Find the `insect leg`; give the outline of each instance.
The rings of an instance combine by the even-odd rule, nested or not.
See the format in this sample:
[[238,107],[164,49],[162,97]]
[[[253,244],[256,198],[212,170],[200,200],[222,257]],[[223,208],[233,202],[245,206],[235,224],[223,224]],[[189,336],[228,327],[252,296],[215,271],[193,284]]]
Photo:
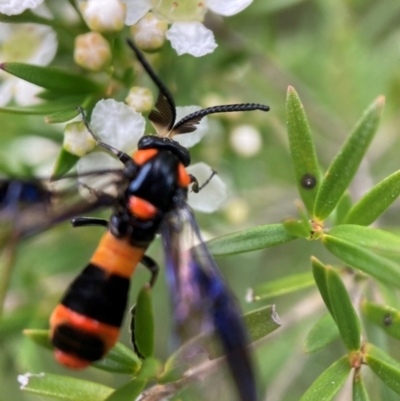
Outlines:
[[[149,280],[148,285],[152,288],[156,281],[160,268],[156,261],[150,257],[146,255],[144,255],[141,260],[140,263],[146,267],[150,271],[151,275],[150,282]],[[130,310],[131,318],[130,326],[131,338],[131,343],[134,348],[135,352],[140,356],[138,357],[144,358],[140,353],[136,343],[135,332],[135,323],[136,305],[133,305]]]
[[88,217],[76,217],[70,220],[73,227],[98,226],[106,227],[108,227],[109,222],[107,220],[98,218]]
[[193,184],[191,190],[196,193],[197,193],[201,190],[207,185],[208,185],[214,175],[218,173],[216,171],[212,169],[212,172],[208,179],[200,186],[199,187],[199,183],[196,177],[191,174],[189,174],[190,180],[191,178],[191,183]]

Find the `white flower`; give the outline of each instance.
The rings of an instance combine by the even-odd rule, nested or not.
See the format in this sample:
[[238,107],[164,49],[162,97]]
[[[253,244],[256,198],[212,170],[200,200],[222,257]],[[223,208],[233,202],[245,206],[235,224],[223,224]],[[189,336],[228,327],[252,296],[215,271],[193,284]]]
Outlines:
[[79,35],[75,38],[74,57],[75,62],[82,67],[92,71],[100,71],[109,66],[112,57],[109,43],[99,32],[89,32],[85,34]]
[[88,131],[83,121],[76,121],[70,123],[65,126],[64,131],[64,135],[63,148],[70,153],[77,156],[81,157],[85,155],[93,149],[96,145],[96,141]]
[[250,125],[240,125],[233,130],[230,136],[230,143],[233,149],[240,155],[244,157],[250,157],[256,154],[261,150],[262,146],[262,140],[260,132],[254,127]]
[[[145,120],[142,115],[123,103],[110,99],[98,101],[92,113],[90,126],[99,138],[106,143],[129,154],[136,148],[137,144],[145,129]],[[198,210],[209,213],[217,209],[226,198],[227,194],[226,186],[216,174],[207,185],[197,194],[189,193],[189,204]],[[80,181],[93,187],[93,183],[84,173],[102,170],[122,168],[121,162],[106,152],[95,151],[85,156],[80,159],[77,166],[78,174],[81,175]],[[173,139],[180,142],[182,146],[189,147],[195,144],[204,136],[208,129],[207,119],[203,118],[196,131],[188,134],[176,135]],[[189,167],[188,172],[195,175],[201,185],[212,175],[212,169],[204,163],[198,163]],[[199,110],[199,106],[177,107],[177,121],[194,111]],[[115,188],[105,187],[106,179],[96,184],[96,189],[115,195]]]
[[134,25],[150,11],[160,18],[165,20],[172,25],[166,35],[171,42],[172,47],[180,54],[188,53],[194,56],[199,57],[212,52],[217,46],[215,42],[213,33],[202,24],[205,13],[209,10],[217,14],[225,16],[230,16],[238,13],[251,4],[252,0],[175,0],[123,0],[127,7],[127,12],[126,25]]
[[27,9],[31,9],[36,8],[39,4],[43,3],[43,0],[1,0],[0,3],[0,13],[7,15],[14,15],[19,14],[23,12]]
[[149,112],[152,108],[154,104],[154,99],[153,92],[149,88],[134,86],[130,90],[125,100],[127,104],[138,112],[142,113],[145,112]]
[[120,0],[89,0],[80,4],[79,6],[86,23],[91,30],[99,32],[117,32],[123,29],[126,16],[126,6]]
[[141,49],[145,51],[152,51],[157,49],[161,47],[164,43],[168,27],[168,23],[163,19],[158,18],[152,13],[147,13],[139,22],[131,26],[131,32],[137,46]]
[[[49,64],[53,59],[56,53],[58,44],[56,35],[52,28],[36,24],[10,24],[0,23],[0,62],[20,62],[44,66]],[[5,106],[13,97],[17,104],[22,105],[36,104],[40,101],[35,95],[43,89],[6,73],[1,73],[0,77],[2,81],[0,85],[0,106]]]

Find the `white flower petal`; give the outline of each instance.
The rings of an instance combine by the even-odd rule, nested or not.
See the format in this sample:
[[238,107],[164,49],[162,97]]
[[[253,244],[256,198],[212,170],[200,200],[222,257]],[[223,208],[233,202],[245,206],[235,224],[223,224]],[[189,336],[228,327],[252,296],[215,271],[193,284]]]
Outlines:
[[[227,198],[227,188],[225,184],[218,175],[214,175],[211,180],[199,193],[189,192],[188,199],[188,203],[192,208],[205,213],[211,213],[217,210]],[[211,167],[204,163],[200,162],[188,167],[187,171],[198,179],[200,187],[209,178],[212,172]]]
[[171,41],[171,45],[177,52],[180,55],[187,53],[196,57],[200,57],[206,54],[213,52],[217,46],[212,31],[206,28],[204,25],[197,21],[193,21],[191,22],[177,22],[173,24],[166,34],[167,39]]
[[8,15],[14,15],[22,13],[24,11],[29,8],[34,8],[36,7],[44,1],[42,0],[1,0],[0,3],[0,13],[2,13]]
[[150,0],[121,0],[126,4],[127,8],[127,13],[125,23],[127,25],[133,25],[146,15],[150,10],[152,6]]
[[17,104],[23,106],[25,106],[42,103],[40,102],[43,101],[35,96],[40,92],[43,91],[43,88],[26,81],[19,79],[14,81],[14,99]]
[[117,190],[116,186],[112,184],[112,180],[110,179],[110,175],[106,173],[95,177],[92,175],[85,175],[85,173],[98,171],[99,170],[108,170],[122,169],[123,165],[119,160],[104,152],[93,152],[81,158],[77,164],[77,170],[79,178],[79,181],[82,185],[78,188],[82,196],[86,197],[90,196],[89,192],[85,186],[85,185],[93,189],[115,196],[117,195]]
[[17,79],[12,79],[12,78],[6,80],[0,84],[0,107],[7,105],[11,99],[13,94],[13,90],[14,84],[15,84]]
[[[174,140],[178,142],[183,146],[187,148],[191,147],[198,143],[209,130],[208,121],[207,117],[204,117],[197,126],[197,129],[193,132],[185,134],[180,134],[173,137]],[[201,109],[201,107],[196,105],[191,105],[193,106],[177,107],[176,110],[177,117],[176,118],[176,122],[178,122],[184,117],[192,113]]]
[[207,7],[212,11],[217,14],[225,16],[229,16],[234,15],[240,12],[251,4],[253,0],[207,0]]
[[26,60],[26,63],[40,65],[44,66],[49,64],[53,59],[57,51],[58,43],[57,36],[54,30],[47,26],[43,26],[35,24],[27,24],[27,26],[32,33],[40,38],[40,45],[33,56],[30,59]]
[[93,111],[91,119],[91,127],[100,138],[106,143],[115,147],[120,150],[130,151],[137,147],[137,142],[144,133],[145,127],[145,120],[143,116],[124,103],[110,99],[106,100],[100,100],[96,105]]

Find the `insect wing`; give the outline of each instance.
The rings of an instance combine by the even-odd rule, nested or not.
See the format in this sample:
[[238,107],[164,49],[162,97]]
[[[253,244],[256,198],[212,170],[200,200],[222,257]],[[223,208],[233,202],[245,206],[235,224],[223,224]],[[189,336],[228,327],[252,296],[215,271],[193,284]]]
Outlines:
[[201,238],[200,230],[190,209],[186,206],[175,210],[169,214],[161,229],[166,259],[167,278],[171,291],[178,335],[184,340],[192,338],[200,333],[214,331],[217,335],[227,359],[228,365],[240,395],[241,400],[252,401],[257,399],[255,377],[249,353],[245,347],[248,343],[247,334],[240,316],[240,311],[215,262]]

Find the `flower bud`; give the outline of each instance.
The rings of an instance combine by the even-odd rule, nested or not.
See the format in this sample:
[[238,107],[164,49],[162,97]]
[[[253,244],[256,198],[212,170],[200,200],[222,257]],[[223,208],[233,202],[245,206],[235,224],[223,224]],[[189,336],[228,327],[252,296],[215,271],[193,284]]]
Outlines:
[[260,133],[257,129],[250,125],[241,125],[233,130],[230,136],[230,143],[233,149],[240,155],[244,157],[250,157],[256,154],[261,150],[262,146],[262,139]]
[[70,153],[77,156],[81,157],[85,155],[91,151],[96,145],[96,141],[88,131],[85,125],[81,120],[77,122],[73,122],[66,125],[64,131],[64,137],[63,148]]
[[125,24],[126,12],[126,4],[118,0],[88,0],[87,2],[83,2],[79,6],[86,23],[91,30],[99,32],[117,32],[123,29]]
[[130,90],[128,95],[125,101],[128,105],[135,109],[135,111],[142,113],[150,111],[152,109],[154,102],[153,92],[149,89],[144,87],[133,86]]
[[148,13],[139,21],[135,25],[131,26],[131,32],[136,43],[139,48],[146,51],[152,51],[157,49],[161,47],[165,40],[165,35],[168,28],[168,23],[165,21],[158,18],[152,13]]
[[107,67],[111,61],[111,49],[107,40],[100,34],[96,32],[90,32],[85,34],[79,35],[75,38],[74,61],[83,68],[93,71],[100,71]]

